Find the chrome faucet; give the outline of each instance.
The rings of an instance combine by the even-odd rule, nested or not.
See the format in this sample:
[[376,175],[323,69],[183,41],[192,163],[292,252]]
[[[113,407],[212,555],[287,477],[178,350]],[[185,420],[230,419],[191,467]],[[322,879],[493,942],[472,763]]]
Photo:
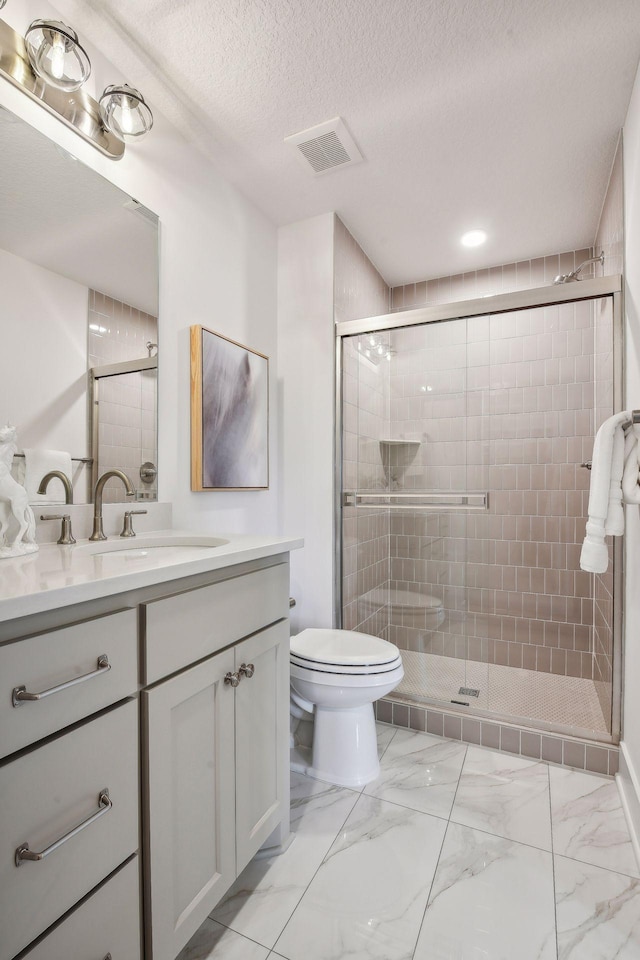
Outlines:
[[107,471],[100,477],[96,483],[94,491],[94,507],[93,530],[92,534],[89,538],[90,541],[99,541],[108,539],[104,533],[103,528],[102,503],[104,487],[107,481],[112,478],[117,478],[122,481],[126,489],[126,496],[131,497],[135,496],[135,491],[128,476],[120,470],[116,469],[112,469]]
[[52,470],[43,477],[38,488],[37,493],[41,495],[45,494],[50,481],[55,478],[59,479],[63,484],[65,491],[65,504],[73,504],[73,490],[71,482],[68,476],[62,471],[56,470]]

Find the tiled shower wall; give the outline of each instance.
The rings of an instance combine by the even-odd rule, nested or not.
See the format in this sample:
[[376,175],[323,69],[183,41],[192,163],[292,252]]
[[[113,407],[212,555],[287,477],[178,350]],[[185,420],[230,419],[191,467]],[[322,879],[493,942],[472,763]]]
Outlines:
[[394,512],[391,516],[391,592],[427,593],[442,602],[446,618],[438,630],[411,625],[406,617],[393,618],[385,636],[402,648],[593,679],[593,578],[578,569],[588,495],[589,473],[579,465],[591,456],[594,428],[594,311],[591,303],[578,303],[393,331],[392,344],[396,354],[391,363],[391,435],[421,442],[413,461],[397,479],[396,487],[406,490],[489,492],[489,509],[438,514]]
[[[388,364],[362,363],[355,343],[346,343],[343,360],[343,489],[378,488],[385,482],[379,451],[379,441],[389,434]],[[346,506],[343,511],[343,627],[382,636],[388,620],[385,607],[376,601],[376,592],[389,580],[389,511],[356,509]],[[389,287],[337,215],[334,226],[334,285],[335,319],[341,321],[384,314],[389,311]]]
[[[443,303],[511,292],[547,285],[559,274],[569,273],[584,260],[594,255],[591,247],[503,265],[453,276],[447,276],[398,286],[391,289],[391,311],[395,312],[434,303]],[[589,269],[585,268],[584,276],[594,275]]]
[[[156,462],[156,371],[145,371],[102,379],[100,383],[99,471],[117,468],[125,471],[138,491],[140,499],[154,499],[158,496],[156,483],[144,484],[140,478],[140,466],[144,461]],[[157,318],[90,289],[88,322],[89,366],[101,366],[128,360],[137,360],[148,356],[147,342],[157,343]],[[127,497],[120,481],[111,480],[106,483],[103,502],[125,502]]]

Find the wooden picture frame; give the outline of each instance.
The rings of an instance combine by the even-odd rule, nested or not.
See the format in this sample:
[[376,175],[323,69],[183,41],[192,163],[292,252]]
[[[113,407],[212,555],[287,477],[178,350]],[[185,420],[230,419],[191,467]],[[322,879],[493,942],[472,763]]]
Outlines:
[[269,357],[200,325],[192,325],[190,331],[191,382],[191,491],[261,490],[269,488]]

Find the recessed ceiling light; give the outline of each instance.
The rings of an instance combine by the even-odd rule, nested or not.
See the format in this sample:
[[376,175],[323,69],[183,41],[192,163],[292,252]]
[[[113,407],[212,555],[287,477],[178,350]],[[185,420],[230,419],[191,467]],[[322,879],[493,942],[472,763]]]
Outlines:
[[465,246],[470,247],[478,246],[484,243],[487,239],[487,235],[485,231],[476,229],[468,232],[463,235],[460,242]]

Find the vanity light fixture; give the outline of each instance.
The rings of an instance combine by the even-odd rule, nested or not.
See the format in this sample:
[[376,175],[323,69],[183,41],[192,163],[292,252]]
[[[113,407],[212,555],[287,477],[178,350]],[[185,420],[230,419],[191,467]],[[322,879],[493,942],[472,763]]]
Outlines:
[[135,140],[145,135],[151,128],[153,124],[153,116],[141,93],[127,84],[107,86],[99,100],[100,114],[101,118],[106,128],[121,141],[128,141]]
[[[80,87],[91,73],[91,64],[73,29],[61,22],[52,20],[36,20],[30,25],[24,38],[13,30],[4,20],[0,19],[0,75],[34,100],[110,159],[120,159],[124,153],[124,141],[137,140],[152,128],[153,116],[141,93],[125,84],[106,88],[99,104]],[[6,4],[6,0],[0,0],[0,9]]]
[[77,33],[61,21],[36,20],[31,23],[25,35],[25,44],[30,63],[35,73],[47,83],[59,89],[69,92],[77,91],[91,74],[91,66],[89,57],[79,42]]

